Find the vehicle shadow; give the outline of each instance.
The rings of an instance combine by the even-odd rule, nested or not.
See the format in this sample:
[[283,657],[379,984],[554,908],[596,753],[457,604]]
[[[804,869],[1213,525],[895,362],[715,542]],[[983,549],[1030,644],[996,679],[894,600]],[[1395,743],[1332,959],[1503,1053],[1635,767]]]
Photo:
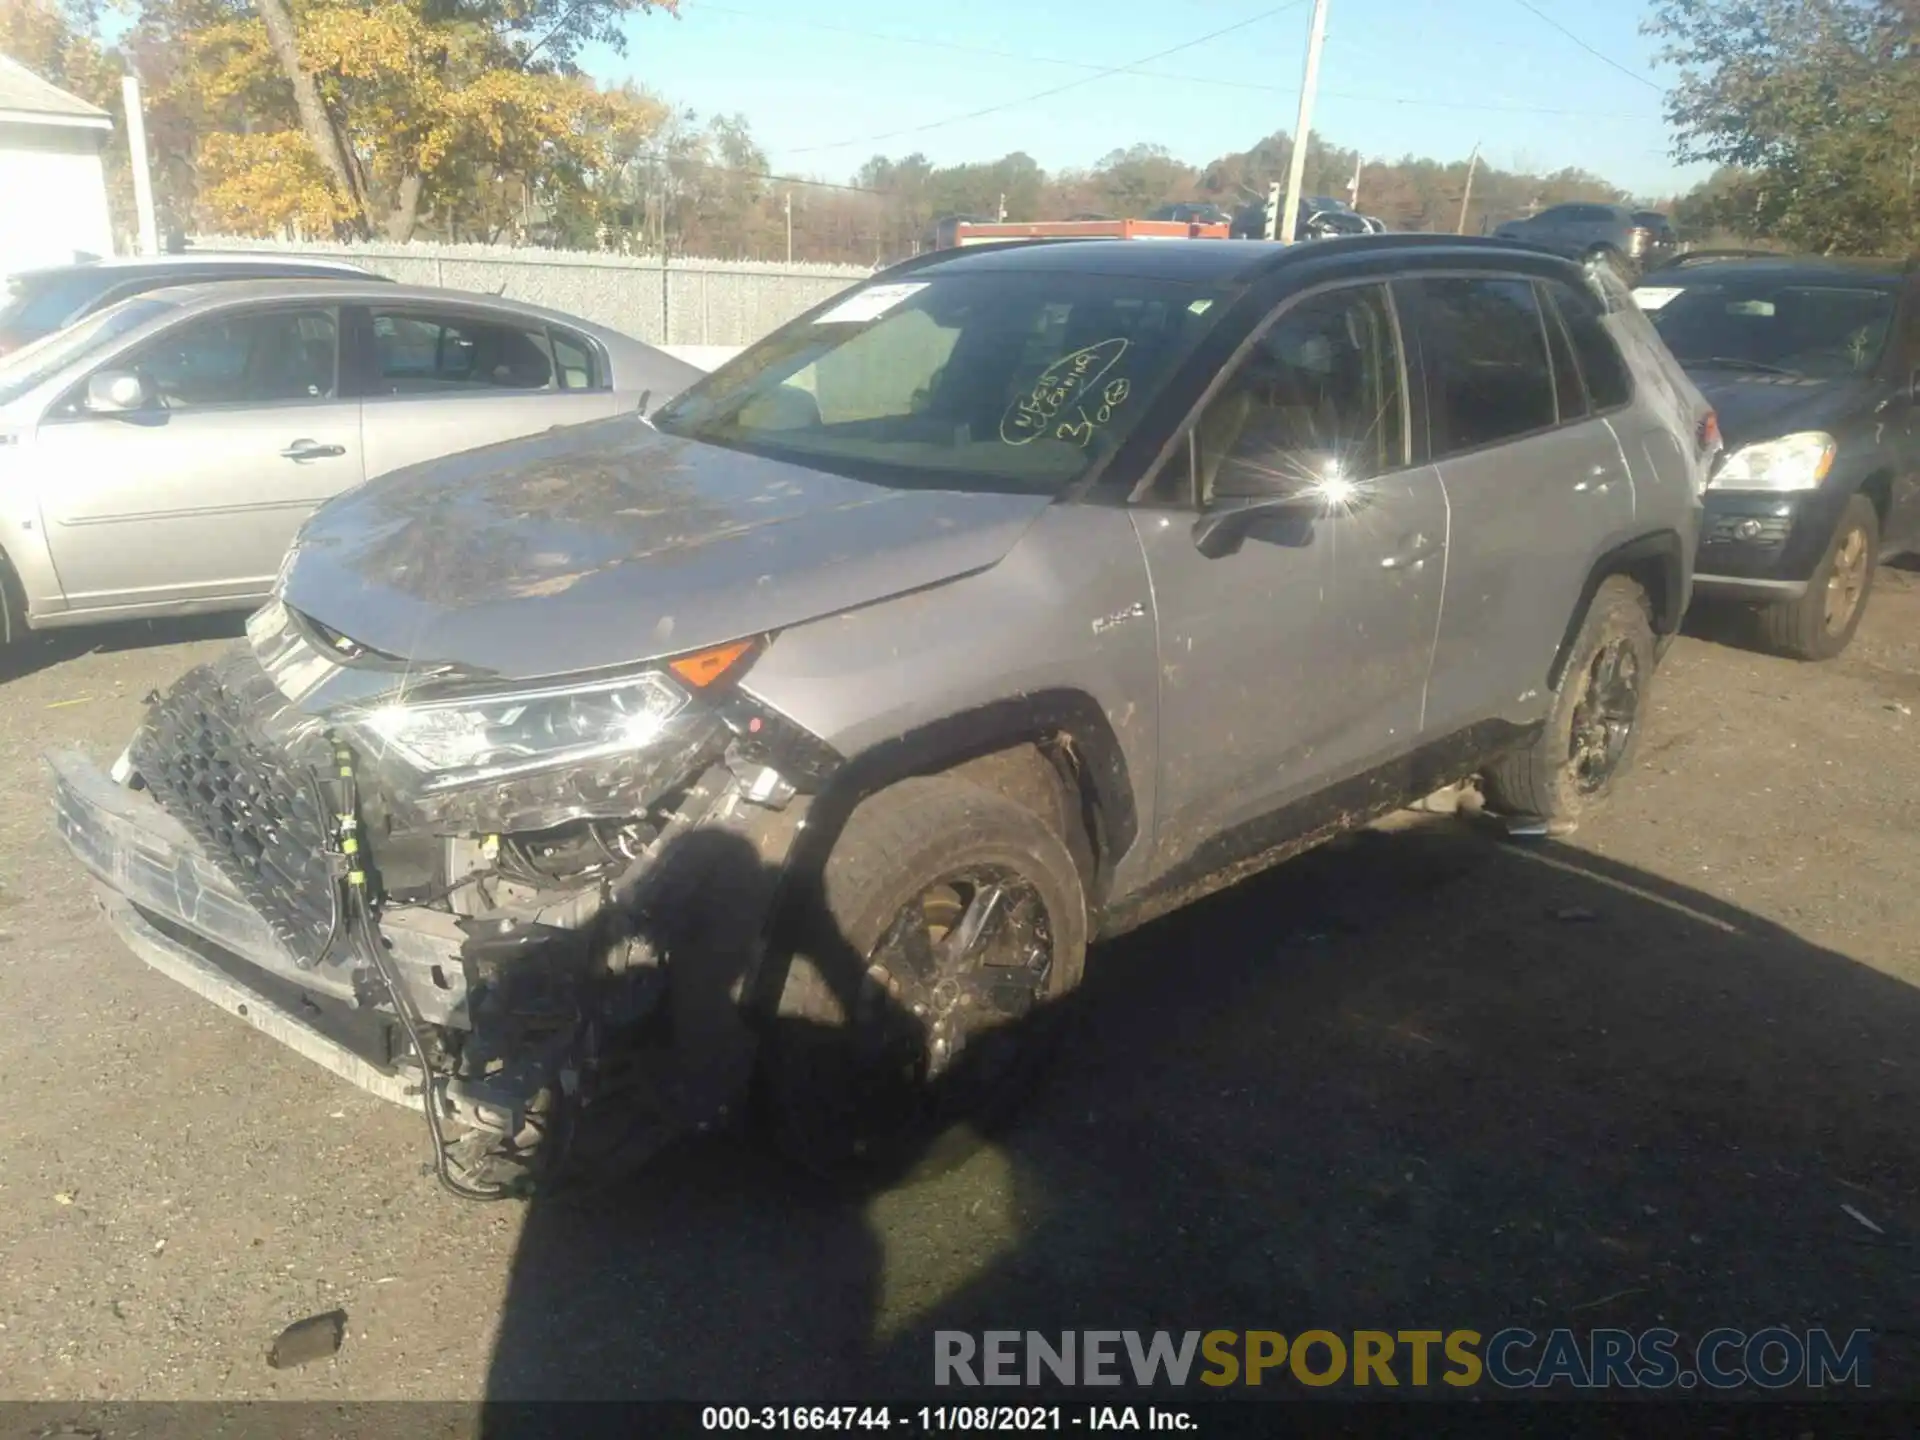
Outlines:
[[161,619],[120,621],[97,625],[30,633],[15,648],[0,651],[0,684],[48,669],[90,653],[113,653],[167,645],[238,638],[244,634],[248,612],[238,611]]
[[[1872,1329],[1874,1393],[1920,1394],[1911,1294],[1920,1270],[1919,990],[1700,893],[1556,842],[1507,843],[1453,820],[1354,835],[1094,952],[1059,1061],[1022,1120],[950,1171],[916,1183],[841,1191],[799,1177],[744,1134],[686,1144],[608,1194],[531,1201],[507,1288],[487,1388],[488,1400],[674,1398],[719,1402],[968,1396],[933,1388],[935,1330],[1477,1329],[1667,1325],[1694,1339],[1716,1326]],[[526,1412],[505,1409],[485,1423],[488,1435],[525,1434]],[[1271,1375],[1259,1396],[1307,1393]]]

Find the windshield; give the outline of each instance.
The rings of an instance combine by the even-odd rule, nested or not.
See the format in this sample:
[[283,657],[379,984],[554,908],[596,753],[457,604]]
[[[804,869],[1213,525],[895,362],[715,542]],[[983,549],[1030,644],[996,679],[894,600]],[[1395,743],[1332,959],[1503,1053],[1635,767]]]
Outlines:
[[1056,494],[1113,452],[1223,308],[1223,294],[1169,282],[1069,272],[993,272],[870,285],[851,293],[811,321],[785,327],[671,403],[653,418],[663,432],[891,485]]
[[0,359],[0,405],[8,404],[24,395],[68,365],[104,347],[148,321],[175,308],[170,303],[144,298],[133,298],[103,310],[73,326],[47,336]]
[[59,329],[73,313],[105,288],[109,279],[97,270],[78,269],[39,276],[19,276],[12,282],[6,303],[0,307],[0,329],[20,336],[35,337]]
[[1776,278],[1701,282],[1678,286],[1645,286],[1634,293],[1672,353],[1685,365],[1830,379],[1870,374],[1879,366],[1895,311],[1895,294],[1889,289]]

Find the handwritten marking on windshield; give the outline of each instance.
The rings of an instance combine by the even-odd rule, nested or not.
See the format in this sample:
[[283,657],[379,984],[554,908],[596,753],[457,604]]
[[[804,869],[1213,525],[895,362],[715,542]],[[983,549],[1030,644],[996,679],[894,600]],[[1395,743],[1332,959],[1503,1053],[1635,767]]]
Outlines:
[[[1038,378],[1028,394],[1021,396],[1003,416],[999,432],[1004,443],[1016,446],[1028,444],[1053,430],[1057,438],[1075,439],[1084,445],[1091,436],[1093,423],[1083,402],[1119,360],[1131,342],[1118,337],[1081,348],[1053,362]],[[1053,423],[1071,403],[1080,420],[1063,420],[1057,429]],[[1110,404],[1101,407],[1111,415]]]
[[1097,426],[1105,424],[1111,420],[1118,406],[1124,402],[1130,392],[1130,384],[1125,378],[1109,383],[1102,392],[1101,402],[1091,414],[1083,405],[1075,408],[1078,420],[1064,420],[1055,431],[1056,438],[1085,447],[1093,438]]

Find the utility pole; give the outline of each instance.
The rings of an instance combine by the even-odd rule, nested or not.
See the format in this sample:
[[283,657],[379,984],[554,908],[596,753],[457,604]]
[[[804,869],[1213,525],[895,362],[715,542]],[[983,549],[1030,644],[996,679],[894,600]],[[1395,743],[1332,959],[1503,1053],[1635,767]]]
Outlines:
[[1007,216],[1006,196],[1002,193],[998,196],[996,208],[996,218],[999,223],[1005,223]]
[[1471,154],[1456,233],[1463,236],[1466,232],[1466,225],[1480,146],[1477,142]]
[[1357,212],[1360,184],[1364,163],[1362,158],[1356,156],[1356,166],[1352,180],[1349,187],[1349,202]]
[[784,203],[786,234],[786,254],[787,262],[790,266],[793,261],[793,211],[792,194],[789,190],[785,195]]
[[150,257],[160,252],[140,84],[135,75],[127,74],[121,81],[139,233],[139,252]]
[[1312,18],[1283,212],[1279,219],[1279,238],[1282,243],[1292,243],[1296,237],[1297,220],[1320,63],[1326,28],[1328,0],[1315,0]]

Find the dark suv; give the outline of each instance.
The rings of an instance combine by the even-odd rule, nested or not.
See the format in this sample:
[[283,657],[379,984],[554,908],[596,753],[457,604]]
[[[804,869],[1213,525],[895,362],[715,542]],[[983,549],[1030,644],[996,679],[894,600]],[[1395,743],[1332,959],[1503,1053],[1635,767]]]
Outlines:
[[333,500],[307,523],[247,641],[159,696],[114,772],[56,757],[59,826],[127,943],[146,961],[355,1083],[427,1112],[441,1178],[464,1194],[499,1194],[571,1156],[636,1155],[741,1107],[753,1077],[778,1135],[810,1162],[884,1158],[899,1139],[1018,1099],[1091,944],[1476,772],[1496,813],[1570,824],[1629,764],[1661,645],[1685,609],[1709,446],[1705,403],[1613,278],[1504,243],[1409,235],[1292,246],[1227,241],[1022,243],[923,255],[815,308],[654,413],[571,427],[398,471]]
[[152,257],[91,261],[19,272],[10,278],[6,300],[0,304],[0,355],[16,350],[130,296],[172,286],[240,279],[308,278],[348,278],[360,281],[384,279],[359,266],[343,261],[259,252],[203,252]]
[[1727,453],[1709,484],[1696,593],[1756,605],[1766,644],[1796,658],[1825,659],[1845,649],[1860,621],[1880,560],[1920,548],[1920,272],[1912,261],[1843,260],[1740,252],[1697,252],[1645,277],[1635,293],[1661,335],[1717,409]]
[[1671,256],[1674,243],[1672,228],[1656,229],[1637,212],[1620,205],[1581,202],[1558,205],[1527,218],[1506,222],[1496,228],[1494,236],[1537,245],[1576,260],[1605,262],[1623,274],[1632,275]]

